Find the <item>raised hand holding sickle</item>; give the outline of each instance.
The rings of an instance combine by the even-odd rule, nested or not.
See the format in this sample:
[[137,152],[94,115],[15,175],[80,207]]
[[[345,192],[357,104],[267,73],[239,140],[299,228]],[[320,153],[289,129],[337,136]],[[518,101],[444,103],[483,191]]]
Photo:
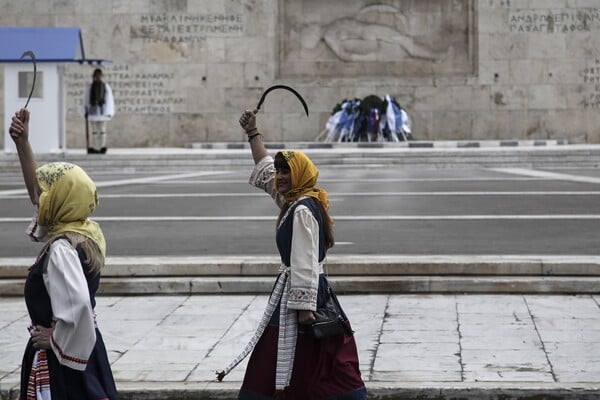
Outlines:
[[32,50],[26,50],[19,59],[22,59],[27,56],[28,56],[32,59],[34,71],[34,75],[31,89],[25,105],[22,109],[15,113],[15,115],[12,119],[11,125],[9,129],[9,133],[13,140],[18,141],[28,139],[28,134],[29,112],[27,109],[28,104],[32,96],[35,87],[37,72],[36,60],[35,55]]
[[283,89],[289,91],[295,95],[301,103],[305,112],[307,117],[309,116],[308,106],[302,96],[294,89],[286,85],[273,85],[266,89],[261,96],[259,102],[254,110],[246,110],[242,116],[239,121],[240,124],[247,133],[252,131],[256,129],[256,123],[254,117],[259,111],[267,96],[271,91],[278,89]]
[[9,133],[11,137],[15,142],[20,141],[27,141],[29,132],[28,128],[29,120],[29,110],[23,108],[15,113],[15,114],[12,118],[11,124],[9,128]]

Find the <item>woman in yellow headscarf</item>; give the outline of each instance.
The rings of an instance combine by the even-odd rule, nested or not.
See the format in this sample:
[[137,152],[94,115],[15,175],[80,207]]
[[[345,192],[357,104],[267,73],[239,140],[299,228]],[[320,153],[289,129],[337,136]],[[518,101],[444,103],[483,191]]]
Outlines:
[[366,399],[366,391],[361,377],[356,346],[347,317],[342,310],[346,329],[324,338],[318,338],[311,326],[315,319],[315,312],[326,304],[338,301],[327,281],[323,268],[327,250],[334,245],[333,222],[328,212],[329,206],[328,194],[325,190],[316,186],[319,173],[318,169],[305,153],[298,151],[280,151],[273,158],[268,153],[256,126],[256,110],[243,112],[239,122],[247,135],[255,165],[249,182],[271,195],[281,210],[277,221],[276,242],[281,258],[280,271],[263,317],[254,336],[240,355],[216,376],[221,380],[252,351],[238,399],[272,398],[292,400],[321,399],[331,398],[354,400]]
[[63,162],[52,163],[36,168],[36,161],[28,139],[29,112],[24,108],[13,116],[9,132],[16,145],[27,189],[32,203],[37,206],[37,213],[27,231],[31,239],[46,242],[29,273],[24,287],[26,305],[32,322],[28,329],[31,335],[26,348],[22,364],[20,400],[57,399],[104,399],[117,400],[118,396],[103,340],[95,320],[95,293],[99,286],[100,270],[104,263],[106,248],[105,240],[100,226],[89,218],[99,203],[95,185],[85,171],[76,165]]

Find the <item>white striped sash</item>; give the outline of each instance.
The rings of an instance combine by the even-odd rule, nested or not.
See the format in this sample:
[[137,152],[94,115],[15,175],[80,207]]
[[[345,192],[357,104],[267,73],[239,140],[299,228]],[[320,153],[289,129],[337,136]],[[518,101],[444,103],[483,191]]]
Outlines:
[[288,386],[291,378],[295,353],[295,348],[297,336],[297,311],[287,309],[287,303],[290,287],[290,279],[289,281],[290,268],[283,265],[280,268],[280,272],[260,322],[254,334],[240,355],[233,360],[220,375],[220,379],[231,372],[251,352],[262,335],[271,318],[276,307],[280,302],[280,309],[277,359],[276,374],[276,390],[282,390]]

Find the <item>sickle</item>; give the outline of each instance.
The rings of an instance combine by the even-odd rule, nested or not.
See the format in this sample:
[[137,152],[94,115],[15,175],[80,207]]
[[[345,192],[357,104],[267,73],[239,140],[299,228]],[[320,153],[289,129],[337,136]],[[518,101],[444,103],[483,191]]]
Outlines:
[[35,86],[37,72],[35,55],[32,50],[28,50],[24,52],[20,58],[21,59],[25,58],[23,57],[29,56],[32,60],[33,64],[34,74],[32,86],[24,108],[27,108],[29,102],[32,96]]
[[284,85],[273,85],[264,91],[256,107],[259,111],[261,106],[264,102],[266,98],[267,94],[276,89],[283,89],[289,91],[295,95],[301,103],[308,118],[309,114],[308,107],[305,101],[299,93],[294,89],[288,86]]

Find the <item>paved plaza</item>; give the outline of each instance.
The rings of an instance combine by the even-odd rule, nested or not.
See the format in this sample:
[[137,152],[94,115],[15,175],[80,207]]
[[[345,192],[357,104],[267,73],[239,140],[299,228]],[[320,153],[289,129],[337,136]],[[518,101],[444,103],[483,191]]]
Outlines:
[[[430,295],[341,295],[341,301],[351,318],[358,346],[362,374],[368,388],[375,391],[383,385],[440,389],[454,384],[485,388],[489,385],[523,387],[536,383],[536,388],[598,390],[600,373],[600,296],[528,295]],[[104,336],[117,385],[121,391],[135,393],[164,382],[163,389],[178,384],[200,386],[215,393],[230,392],[239,386],[245,369],[245,362],[232,372],[223,383],[214,383],[214,371],[224,368],[243,348],[256,327],[268,298],[264,295],[197,295],[193,296],[153,296],[99,297],[97,308],[99,326]],[[0,297],[0,371],[2,393],[17,385],[22,354],[28,335],[26,327],[29,322],[22,297]]]

